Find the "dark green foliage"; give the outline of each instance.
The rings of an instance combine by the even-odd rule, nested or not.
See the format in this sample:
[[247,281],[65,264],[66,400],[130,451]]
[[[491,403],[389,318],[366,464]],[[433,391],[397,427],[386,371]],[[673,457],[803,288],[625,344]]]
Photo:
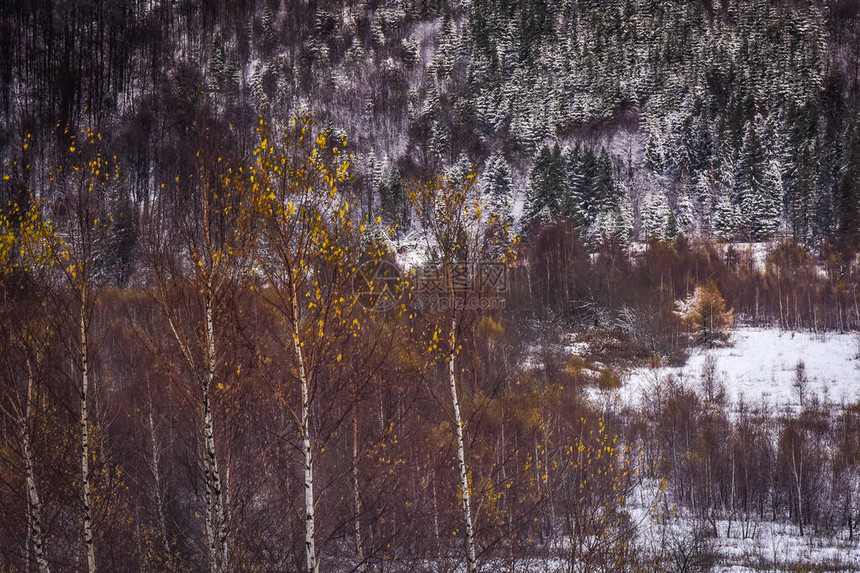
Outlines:
[[856,248],[860,239],[860,123],[855,123],[847,151],[847,167],[838,187],[838,201],[837,206],[839,217],[838,236],[851,247]]
[[400,227],[405,226],[408,222],[409,213],[408,208],[408,199],[401,176],[399,168],[395,165],[386,169],[379,183],[379,193],[381,201],[382,212],[388,219],[394,222]]
[[552,149],[546,146],[541,149],[537,156],[530,174],[529,183],[530,184],[525,217],[526,222],[530,222],[538,219],[549,220],[561,217],[566,218],[569,212],[568,207],[569,197],[564,164],[559,146],[555,144]]
[[[618,207],[624,190],[614,178],[615,166],[624,165],[624,182],[633,202],[660,187],[693,196],[703,181],[727,196],[738,218],[728,226],[714,200],[702,204],[693,227],[706,231],[720,226],[724,236],[753,240],[771,237],[782,222],[799,241],[817,241],[842,230],[843,182],[849,161],[849,137],[857,120],[857,11],[838,5],[751,0],[747,3],[520,0],[475,0],[470,3],[412,0],[402,2],[286,3],[276,0],[152,3],[124,0],[116,3],[12,2],[0,20],[0,150],[7,165],[17,160],[21,137],[33,133],[32,147],[48,154],[67,145],[60,132],[86,125],[123,140],[115,147],[123,172],[130,172],[134,209],[140,208],[157,183],[174,175],[194,152],[195,138],[204,131],[219,131],[238,157],[248,151],[247,128],[260,116],[279,118],[296,109],[305,109],[349,135],[352,152],[365,159],[373,150],[385,164],[399,165],[403,181],[446,169],[465,153],[481,172],[492,150],[502,150],[510,166],[511,187],[533,177],[540,188],[532,206],[570,220],[586,232]],[[559,143],[564,164],[564,185],[559,182],[557,165],[548,168],[542,148]],[[388,217],[406,222],[394,185],[383,209]],[[11,180],[0,182],[0,199],[6,201],[15,193]],[[688,214],[672,213],[686,230]]]

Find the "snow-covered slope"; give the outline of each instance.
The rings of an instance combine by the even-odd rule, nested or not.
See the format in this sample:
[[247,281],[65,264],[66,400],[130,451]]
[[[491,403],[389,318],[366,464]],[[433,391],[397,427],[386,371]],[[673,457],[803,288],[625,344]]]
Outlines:
[[696,349],[683,367],[639,368],[632,371],[623,387],[618,391],[622,400],[635,402],[656,383],[664,383],[671,375],[681,380],[697,391],[701,388],[703,366],[708,355],[714,355],[718,378],[725,386],[728,400],[736,401],[742,397],[750,404],[766,403],[772,406],[793,405],[798,401],[792,386],[798,361],[803,361],[809,382],[807,392],[838,403],[843,401],[848,403],[860,400],[860,336],[852,333],[825,333],[789,332],[771,328],[745,328],[734,330],[729,348]]

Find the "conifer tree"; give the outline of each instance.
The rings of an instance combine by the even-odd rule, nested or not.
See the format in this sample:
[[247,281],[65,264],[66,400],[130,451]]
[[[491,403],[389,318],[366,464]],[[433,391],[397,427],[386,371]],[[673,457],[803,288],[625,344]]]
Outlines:
[[[571,218],[579,224],[586,227],[593,222],[601,206],[601,198],[599,193],[606,190],[607,182],[605,177],[606,173],[600,170],[607,165],[601,166],[593,150],[585,147],[575,158],[571,156],[571,161],[576,162],[569,171],[571,190],[570,194],[572,201],[568,208]],[[608,179],[611,183],[611,172]]]
[[390,165],[385,167],[379,180],[378,185],[382,212],[388,220],[393,221],[399,229],[405,228],[409,221],[409,211],[408,200],[405,190],[400,171],[397,165]]
[[814,215],[817,187],[816,183],[819,166],[814,145],[816,137],[816,112],[811,103],[803,106],[790,108],[787,120],[790,129],[788,147],[789,161],[785,167],[785,173],[783,179],[787,215],[795,241],[806,242],[815,235]]
[[566,214],[567,187],[564,166],[559,147],[557,143],[551,150],[547,145],[543,147],[537,157],[529,178],[529,190],[524,218],[524,222],[528,224],[538,219],[549,220]]
[[[667,198],[664,193],[659,192],[655,192],[646,196],[642,210],[642,227],[645,238],[667,238],[667,231],[669,228],[670,217],[673,217],[670,210]],[[677,224],[675,224],[675,229],[677,232]]]
[[838,234],[851,246],[856,246],[858,238],[860,238],[860,118],[856,118],[847,148],[847,166],[840,182],[838,198],[839,212]]
[[761,206],[764,201],[764,178],[765,166],[764,152],[756,126],[756,122],[750,121],[747,125],[740,157],[735,178],[735,195],[734,203],[737,210],[741,215],[740,225],[742,230],[748,237],[755,235],[759,224],[757,207]]
[[727,196],[720,196],[717,200],[712,221],[712,225],[715,232],[718,237],[725,240],[733,237],[737,231],[738,227],[736,212],[730,200]]
[[673,213],[670,211],[667,218],[666,227],[664,234],[665,238],[669,240],[673,240],[679,235],[680,231],[677,221]]
[[772,160],[767,167],[760,191],[755,197],[752,206],[753,220],[752,237],[757,240],[769,239],[778,231],[781,220],[781,208],[783,196],[782,180],[779,165],[776,160]]
[[487,160],[481,183],[481,189],[484,194],[494,197],[505,197],[510,198],[513,188],[511,169],[509,164],[501,152],[497,151],[490,156]]
[[596,159],[595,170],[594,192],[593,193],[594,198],[592,210],[594,212],[611,209],[617,201],[619,188],[615,185],[613,175],[613,167],[608,153],[605,148],[601,150]]
[[708,346],[712,346],[724,343],[728,340],[728,332],[734,322],[734,311],[726,308],[725,302],[719,290],[714,284],[698,285],[687,299],[677,302],[678,312],[684,321],[692,328],[694,337],[697,342]]
[[583,227],[587,226],[587,201],[589,184],[583,171],[583,151],[578,143],[573,147],[566,147],[563,154],[566,183],[568,191],[568,202],[566,209],[570,217],[578,226]]

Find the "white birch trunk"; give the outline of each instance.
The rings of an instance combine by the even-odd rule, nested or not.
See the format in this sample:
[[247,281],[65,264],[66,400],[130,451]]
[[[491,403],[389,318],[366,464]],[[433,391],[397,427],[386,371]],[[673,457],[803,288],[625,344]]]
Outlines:
[[221,554],[223,559],[222,570],[227,572],[228,568],[228,540],[227,525],[230,521],[231,517],[230,512],[230,464],[228,455],[228,461],[222,486],[222,508],[223,508],[221,520]]
[[202,394],[204,414],[204,450],[207,478],[207,540],[209,544],[209,554],[210,570],[214,573],[227,570],[228,565],[226,548],[227,544],[227,534],[221,483],[214,436],[214,425],[210,397],[210,393],[215,374],[216,364],[213,312],[211,299],[207,297],[206,306],[207,366],[203,382]]
[[[211,463],[206,439],[204,437],[204,457],[206,488],[206,505],[204,519],[208,552],[209,573],[218,573],[217,545],[215,540],[214,507],[213,488],[211,482]],[[207,415],[209,408],[209,401],[207,397],[204,397],[204,434],[206,434],[207,420],[211,420],[211,415]],[[204,395],[208,392],[204,389]]]
[[28,546],[32,543],[35,559],[40,573],[49,573],[50,569],[44,554],[44,548],[42,532],[42,508],[35,479],[35,474],[29,426],[33,396],[34,379],[31,365],[28,359],[27,363],[28,371],[28,381],[25,410],[20,422],[21,439],[26,471],[26,478],[28,509]]
[[804,520],[803,512],[802,493],[802,456],[798,465],[798,463],[794,448],[792,446],[792,470],[794,475],[797,495],[798,497],[798,515],[799,531],[801,538],[804,534],[803,522]]
[[82,494],[84,515],[83,526],[84,543],[86,548],[87,566],[88,573],[95,573],[96,567],[94,548],[94,540],[92,528],[92,513],[90,493],[89,457],[90,453],[88,409],[88,362],[86,309],[87,305],[86,293],[84,293],[81,300],[80,319],[80,361],[82,373],[80,392],[80,410],[81,458]]
[[[437,480],[435,468],[432,471],[432,498],[434,535],[437,547],[437,565],[434,571],[441,572],[443,568],[443,562],[442,547],[440,531],[438,507],[437,486]],[[427,468],[433,468],[432,463],[428,455]]]
[[474,573],[476,569],[476,562],[474,536],[471,513],[470,487],[468,477],[468,470],[465,457],[464,434],[464,429],[460,411],[455,373],[456,341],[456,321],[452,320],[450,336],[450,352],[448,362],[449,381],[456,429],[458,465],[462,495],[462,508],[465,527],[466,557],[466,573]]
[[298,313],[298,302],[294,284],[290,284],[291,295],[292,337],[297,361],[302,403],[301,408],[300,429],[304,459],[304,467],[305,543],[306,569],[307,573],[318,573],[318,566],[315,545],[315,522],[313,464],[313,457],[310,432],[310,388],[299,334]]
[[358,421],[357,404],[353,404],[353,440],[352,463],[352,483],[354,507],[354,532],[358,563],[357,569],[358,573],[366,573],[366,565],[364,562],[364,556],[361,531],[361,518],[362,508],[359,485],[358,466],[359,451],[358,442]]
[[152,412],[152,404],[150,401],[150,408],[148,417],[151,451],[150,470],[153,476],[154,482],[154,492],[159,530],[160,535],[162,539],[162,548],[165,553],[165,558],[171,561],[171,555],[167,533],[163,499],[161,491],[160,466],[161,447],[157,438]]

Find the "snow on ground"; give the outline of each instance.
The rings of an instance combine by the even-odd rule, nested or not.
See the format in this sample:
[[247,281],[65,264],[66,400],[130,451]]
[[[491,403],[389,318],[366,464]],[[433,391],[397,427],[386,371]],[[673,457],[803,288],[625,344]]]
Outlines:
[[[797,361],[804,360],[809,384],[807,392],[836,403],[860,401],[860,334],[792,332],[771,328],[742,327],[733,332],[730,347],[710,349],[695,349],[683,367],[637,368],[631,371],[623,387],[615,391],[623,402],[635,404],[658,383],[665,382],[671,374],[696,390],[700,390],[703,366],[709,353],[715,357],[718,377],[725,385],[728,400],[735,402],[742,396],[749,403],[777,406],[793,405],[798,401],[792,387]],[[605,399],[611,397],[596,391],[596,397]]]
[[394,253],[398,266],[406,272],[420,268],[426,264],[429,260],[430,242],[426,235],[417,230],[413,230],[408,233],[404,237],[396,238],[390,229],[380,229],[380,234],[389,252]]
[[[761,272],[765,271],[767,257],[776,245],[774,242],[724,242],[715,245],[724,258],[729,248],[733,248],[735,252],[746,260],[750,260],[752,264],[753,269]],[[649,248],[649,241],[632,241],[629,245],[629,253],[633,256],[643,255]]]
[[713,540],[715,552],[721,565],[714,569],[718,572],[756,571],[764,567],[781,571],[797,571],[806,570],[805,565],[814,564],[823,571],[856,571],[860,566],[860,549],[857,541],[849,541],[846,533],[845,538],[822,537],[808,534],[800,538],[798,527],[792,524],[765,522],[753,524],[749,536],[744,538],[741,533],[741,524],[734,522],[733,537],[724,537],[728,523],[725,519],[716,522],[720,537]]
[[[804,360],[809,381],[808,392],[834,403],[860,401],[860,334],[792,332],[771,328],[740,327],[732,332],[731,346],[712,349],[695,349],[683,367],[637,368],[631,371],[620,389],[602,391],[595,388],[587,389],[592,398],[606,403],[619,402],[635,407],[673,376],[700,392],[702,372],[707,355],[715,356],[718,378],[724,383],[728,400],[735,403],[742,397],[753,406],[764,403],[774,409],[797,408],[797,397],[792,388],[797,360]],[[651,508],[649,500],[632,498],[630,512],[641,522],[640,539],[646,552],[667,543],[671,553],[689,545],[694,531],[698,531],[704,544],[714,555],[714,573],[734,573],[764,571],[804,571],[814,563],[814,571],[860,571],[860,541],[848,539],[847,530],[834,536],[807,534],[802,538],[796,525],[784,521],[774,522],[752,516],[747,522],[740,514],[730,523],[725,518],[703,523],[680,507],[661,523],[642,518]],[[655,489],[653,484],[642,491]]]
[[[802,537],[797,525],[783,521],[773,522],[754,513],[749,515],[738,512],[733,519],[722,518],[711,521],[693,515],[686,509],[673,506],[657,494],[659,488],[657,480],[648,479],[640,486],[638,494],[630,497],[628,510],[639,531],[638,542],[641,551],[650,556],[662,554],[672,561],[682,554],[689,556],[695,553],[712,555],[714,573],[776,571],[807,571],[809,565],[814,565],[814,571],[860,571],[860,539],[851,540],[846,530],[833,535],[828,534],[818,535],[809,528]],[[698,550],[693,552],[694,543]]]
[[[847,534],[836,536],[823,536],[807,533],[802,538],[796,525],[782,522],[734,519],[731,523],[725,519],[719,519],[711,523],[698,522],[700,550],[713,554],[714,573],[769,571],[806,571],[810,565],[814,565],[816,571],[857,571],[860,567],[860,548],[856,540],[850,541]],[[644,540],[654,543],[666,542],[671,554],[676,554],[682,548],[690,549],[694,519],[680,512],[665,529],[652,523],[643,534]]]
[[770,242],[736,243],[721,243],[717,246],[724,257],[731,246],[738,254],[747,256],[751,260],[753,269],[762,272],[766,270],[766,260],[776,243]]

